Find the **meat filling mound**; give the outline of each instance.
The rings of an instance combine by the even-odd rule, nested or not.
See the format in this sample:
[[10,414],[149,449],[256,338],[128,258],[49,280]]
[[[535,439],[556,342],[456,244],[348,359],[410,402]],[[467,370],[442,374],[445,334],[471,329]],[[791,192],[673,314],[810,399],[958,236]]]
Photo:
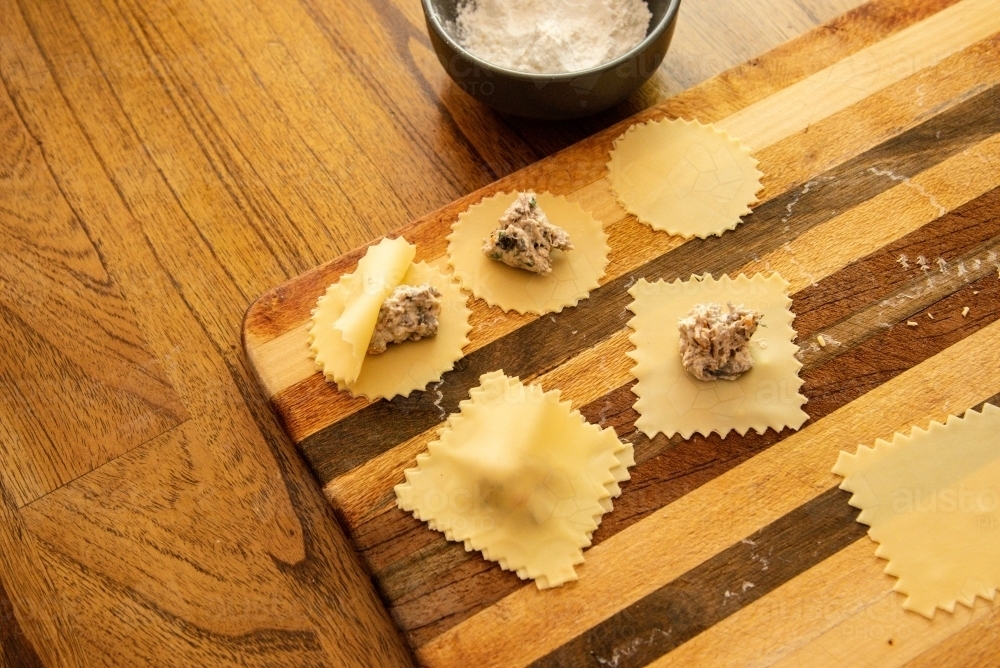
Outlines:
[[441,309],[440,301],[441,294],[435,287],[426,284],[418,286],[399,285],[383,303],[379,312],[375,329],[368,348],[368,354],[379,354],[385,352],[388,344],[401,342],[435,336],[438,329],[438,319]]
[[680,336],[680,351],[684,368],[696,378],[705,381],[720,379],[734,380],[753,367],[754,361],[750,353],[750,340],[757,328],[761,315],[742,306],[734,307],[732,303],[728,303],[728,313],[724,313],[721,306],[715,303],[696,304],[686,318],[680,319],[678,325]]
[[552,270],[551,253],[553,249],[571,250],[573,246],[566,231],[550,223],[532,193],[519,193],[517,199],[508,207],[499,221],[499,227],[494,230],[486,241],[482,250],[487,257],[500,261],[512,267],[523,269],[543,275],[549,274]]

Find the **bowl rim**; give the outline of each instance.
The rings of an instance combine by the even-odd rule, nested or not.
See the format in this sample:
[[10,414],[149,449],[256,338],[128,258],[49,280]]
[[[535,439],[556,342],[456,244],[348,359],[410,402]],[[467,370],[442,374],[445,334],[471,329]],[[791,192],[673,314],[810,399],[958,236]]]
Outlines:
[[675,19],[678,12],[681,0],[671,0],[661,20],[647,35],[642,41],[617,58],[590,68],[570,72],[548,73],[526,72],[507,68],[484,60],[463,47],[444,30],[438,15],[432,5],[433,0],[420,0],[426,19],[438,36],[458,53],[469,59],[478,67],[506,76],[532,81],[569,81],[584,76],[606,72],[630,60],[657,39]]

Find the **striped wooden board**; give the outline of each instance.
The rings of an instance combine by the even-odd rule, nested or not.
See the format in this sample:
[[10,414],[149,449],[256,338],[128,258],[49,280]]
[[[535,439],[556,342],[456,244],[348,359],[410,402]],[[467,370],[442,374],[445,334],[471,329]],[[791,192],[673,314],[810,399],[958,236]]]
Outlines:
[[[830,468],[838,452],[997,398],[1000,391],[1000,4],[993,0],[876,0],[831,23],[400,229],[425,261],[443,257],[449,227],[461,210],[498,190],[543,189],[577,200],[606,224],[612,249],[604,284],[577,307],[545,317],[508,315],[472,299],[474,331],[467,355],[440,385],[391,402],[353,399],[325,383],[308,358],[305,335],[310,309],[325,287],[354,266],[364,249],[333,260],[267,293],[247,312],[244,343],[265,393],[323,485],[419,661],[428,665],[679,665],[765,662],[960,665],[1000,662],[1000,601],[938,614],[933,621],[902,610],[892,585]],[[542,592],[395,509],[392,488],[482,373],[497,369],[561,390],[593,422],[612,427],[635,447],[638,462],[613,512],[605,517],[575,584]],[[809,420],[799,432],[650,439],[634,430],[625,290],[635,279],[778,270],[791,284]],[[719,238],[686,241],[650,230],[619,209],[604,177],[611,142],[632,122],[665,117],[696,118],[725,128],[752,148],[766,175],[762,201],[737,229]]]

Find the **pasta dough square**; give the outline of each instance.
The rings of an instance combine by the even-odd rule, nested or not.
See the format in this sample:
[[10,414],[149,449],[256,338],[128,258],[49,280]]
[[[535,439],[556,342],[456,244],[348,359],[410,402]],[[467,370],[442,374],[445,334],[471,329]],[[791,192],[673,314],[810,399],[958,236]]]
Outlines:
[[[769,426],[777,431],[787,426],[797,430],[809,416],[800,408],[807,400],[799,391],[803,382],[798,375],[801,364],[796,357],[795,331],[792,327],[791,299],[787,295],[788,283],[774,272],[768,278],[763,275],[713,278],[710,274],[672,282],[639,280],[629,291],[634,300],[628,307],[635,315],[628,323],[634,331],[629,338],[636,349],[627,354],[637,362],[631,372],[638,381],[632,391],[639,397],[634,406],[639,415],[635,426],[651,438],[659,433],[687,438],[696,432],[706,436],[714,431],[724,437],[733,429],[743,436],[751,428],[762,434]],[[752,369],[735,380],[700,381],[691,376],[682,366],[677,322],[697,304],[708,302],[741,304],[762,314],[761,324],[751,340],[751,353],[755,363]]]
[[480,377],[481,384],[470,391],[470,399],[462,402],[424,454],[417,456],[417,467],[405,470],[406,482],[395,487],[398,507],[446,535],[447,540],[464,542],[467,551],[477,550],[506,570],[514,570],[521,579],[533,578],[540,590],[578,579],[573,566],[583,562],[582,548],[589,546],[603,514],[612,510],[611,499],[621,494],[620,483],[629,478],[628,467],[634,465],[632,445],[620,442],[613,429],[603,429],[589,423],[566,402],[559,402],[560,391],[544,392],[539,385],[527,385],[496,370]]
[[854,455],[842,451],[832,472],[845,478],[839,487],[853,493],[849,503],[862,510],[857,521],[869,525],[868,536],[877,543],[876,556],[889,560],[884,572],[898,578],[893,589],[907,595],[902,607],[932,618],[937,607],[953,613],[956,602],[971,607],[977,595],[993,601],[1000,581],[1000,408],[987,403],[981,412],[968,410],[963,417],[949,416],[944,424],[932,421],[927,430],[914,427],[910,435],[896,434],[891,442],[877,440],[873,449],[861,445]]

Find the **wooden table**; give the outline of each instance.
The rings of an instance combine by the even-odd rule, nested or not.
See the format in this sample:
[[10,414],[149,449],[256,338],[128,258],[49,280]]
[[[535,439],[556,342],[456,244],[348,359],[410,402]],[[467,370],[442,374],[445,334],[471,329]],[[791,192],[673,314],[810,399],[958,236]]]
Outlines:
[[[0,338],[5,345],[0,367],[0,665],[401,664],[410,658],[323,496],[259,391],[238,343],[241,316],[249,304],[267,289],[772,47],[858,4],[855,0],[784,0],[771,2],[765,18],[756,3],[733,0],[685,0],[673,48],[655,78],[625,105],[594,118],[559,125],[500,118],[469,99],[448,80],[430,51],[416,0],[374,0],[369,3],[264,0],[241,7],[215,0],[200,3],[1,0],[0,5]],[[946,649],[959,660],[988,659],[989,628],[974,627],[953,636]]]

